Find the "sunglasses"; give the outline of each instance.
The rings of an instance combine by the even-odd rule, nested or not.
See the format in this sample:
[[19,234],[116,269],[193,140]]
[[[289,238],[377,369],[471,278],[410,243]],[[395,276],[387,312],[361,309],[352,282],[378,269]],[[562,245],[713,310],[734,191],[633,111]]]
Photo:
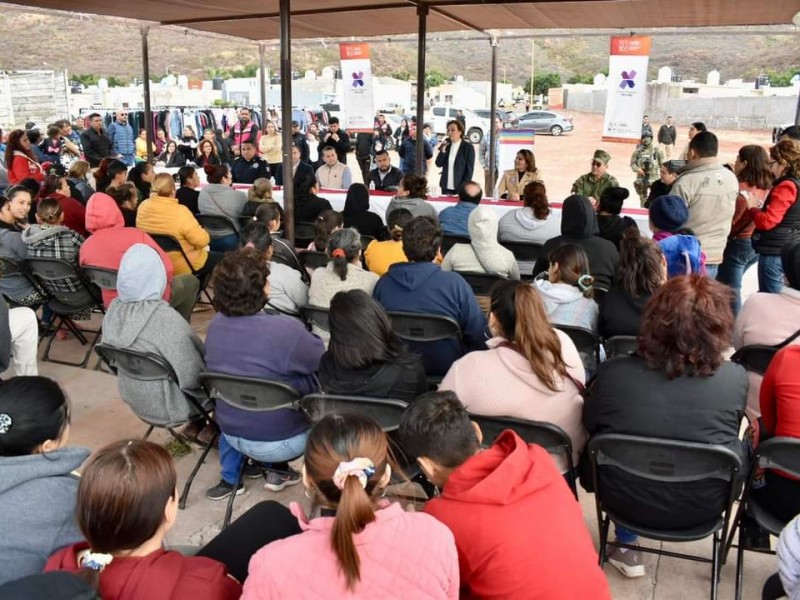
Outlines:
[[119,116],[122,117],[126,117],[129,115],[126,113],[119,113]]
[[592,166],[597,167],[599,167],[603,165],[604,164],[598,161],[592,161]]

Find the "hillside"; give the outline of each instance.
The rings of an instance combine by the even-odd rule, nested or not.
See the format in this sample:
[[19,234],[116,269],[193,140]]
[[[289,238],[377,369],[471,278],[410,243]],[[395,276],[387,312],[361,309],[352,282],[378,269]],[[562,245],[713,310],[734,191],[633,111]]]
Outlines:
[[[6,36],[0,47],[0,69],[66,68],[70,73],[128,78],[141,76],[141,39],[136,25],[122,20],[97,17],[70,18],[5,9],[0,15],[0,31],[19,33]],[[669,65],[688,78],[704,80],[707,72],[715,68],[721,71],[722,80],[741,77],[751,79],[764,68],[780,72],[800,65],[800,36],[787,34],[748,36],[733,33],[729,35],[655,36],[649,76],[654,77],[659,67]],[[233,70],[258,65],[257,44],[194,34],[189,32],[156,28],[150,34],[151,74],[162,75],[168,70],[196,77],[208,77],[212,69]],[[607,67],[608,37],[537,38],[535,56],[536,72],[556,71],[566,79],[573,75],[591,75]],[[488,79],[490,71],[490,47],[487,41],[429,40],[428,67],[449,77],[462,74],[467,79]],[[374,71],[380,76],[401,72],[414,73],[416,68],[416,45],[396,38],[392,43],[378,43],[373,46]],[[531,40],[501,40],[498,63],[500,79],[520,85],[530,76]],[[338,52],[335,44],[301,41],[293,46],[293,66],[300,71],[338,64]],[[277,69],[279,59],[276,48],[269,48],[267,55],[268,66]]]

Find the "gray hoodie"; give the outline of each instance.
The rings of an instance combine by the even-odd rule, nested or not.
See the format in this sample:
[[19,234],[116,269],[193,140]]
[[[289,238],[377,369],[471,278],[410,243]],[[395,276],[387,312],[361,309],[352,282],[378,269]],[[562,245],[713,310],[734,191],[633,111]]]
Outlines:
[[77,447],[67,447],[47,453],[15,457],[0,457],[0,504],[3,514],[3,533],[0,537],[0,584],[32,574],[41,572],[48,557],[58,549],[75,543],[84,539],[75,521],[75,510],[78,479],[72,472],[82,464],[91,453],[88,449]]
[[512,252],[501,246],[497,240],[498,220],[494,210],[485,206],[479,206],[470,213],[468,222],[471,244],[455,244],[445,256],[441,266],[443,270],[447,271],[488,273],[515,280],[520,280],[520,272],[515,258]]
[[223,216],[231,220],[235,229],[226,230],[226,235],[239,232],[239,219],[247,202],[247,197],[245,193],[223,184],[209,184],[200,191],[198,198],[198,207],[201,214]]
[[388,216],[393,211],[399,209],[405,209],[409,211],[414,218],[422,216],[432,217],[438,221],[438,214],[435,208],[431,204],[420,198],[414,198],[395,196],[390,202],[387,208],[384,221],[388,220]]
[[551,217],[544,220],[539,220],[534,217],[532,209],[528,207],[523,207],[508,212],[499,220],[499,240],[508,241],[543,244],[548,240],[560,234],[560,221]]
[[199,387],[198,374],[205,369],[203,354],[203,344],[193,332],[189,324],[162,298],[166,284],[166,272],[157,251],[143,244],[133,244],[123,256],[118,273],[117,286],[118,296],[111,304],[103,322],[102,343],[115,347],[157,354],[166,360],[176,373],[180,387],[166,380],[140,381],[130,379],[120,372],[118,382],[121,397],[141,420],[160,426],[177,426],[196,416],[196,412],[187,400],[181,389],[195,389]]

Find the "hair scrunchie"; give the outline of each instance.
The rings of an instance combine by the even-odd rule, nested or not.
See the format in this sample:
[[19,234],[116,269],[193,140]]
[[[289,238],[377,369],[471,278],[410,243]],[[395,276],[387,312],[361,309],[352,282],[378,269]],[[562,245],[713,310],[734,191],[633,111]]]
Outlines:
[[337,248],[333,250],[331,254],[332,258],[346,258],[346,254],[344,250],[340,248]]
[[578,288],[583,292],[584,292],[592,288],[594,282],[594,278],[588,274],[583,274],[578,278],[577,283]]
[[332,478],[333,483],[338,489],[342,490],[348,477],[356,477],[362,488],[366,489],[369,478],[376,473],[375,464],[368,458],[356,458],[348,462],[340,462]]
[[114,557],[111,554],[88,552],[84,554],[81,565],[94,571],[101,571],[112,562]]

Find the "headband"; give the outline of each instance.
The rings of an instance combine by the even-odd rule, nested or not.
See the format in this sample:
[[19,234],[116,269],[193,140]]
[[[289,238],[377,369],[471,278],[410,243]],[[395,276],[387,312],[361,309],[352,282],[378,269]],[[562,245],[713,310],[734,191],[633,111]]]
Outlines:
[[332,478],[333,483],[338,489],[342,490],[348,477],[356,477],[362,488],[366,489],[369,478],[376,473],[375,464],[368,458],[356,458],[348,462],[340,462]]

